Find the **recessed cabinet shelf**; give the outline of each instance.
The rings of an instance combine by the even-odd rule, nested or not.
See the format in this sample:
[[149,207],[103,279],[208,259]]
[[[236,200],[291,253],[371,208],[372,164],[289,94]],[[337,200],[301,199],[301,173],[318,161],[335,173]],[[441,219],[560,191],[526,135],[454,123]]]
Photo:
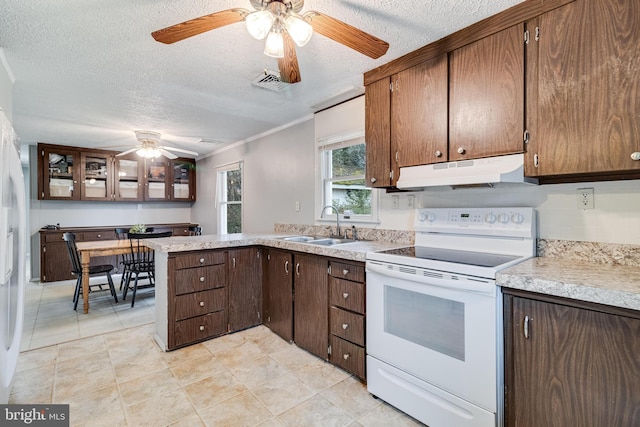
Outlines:
[[117,156],[118,152],[103,150],[91,150],[75,147],[42,144],[38,144],[39,155],[38,160],[38,200],[137,201],[185,201],[192,202],[196,200],[195,160],[182,158],[170,160],[163,157],[155,159],[144,159],[134,154],[123,156]]

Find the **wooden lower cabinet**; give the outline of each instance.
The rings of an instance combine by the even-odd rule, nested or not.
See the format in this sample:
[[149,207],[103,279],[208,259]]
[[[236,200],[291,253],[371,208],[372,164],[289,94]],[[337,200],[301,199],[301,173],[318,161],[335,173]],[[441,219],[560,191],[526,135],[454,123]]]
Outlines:
[[366,380],[365,360],[367,355],[365,349],[366,343],[365,286],[365,272],[363,263],[347,263],[335,261],[330,261],[329,288],[329,303],[330,361],[334,364],[354,374],[363,380]]
[[229,250],[228,254],[229,260],[229,281],[228,285],[229,295],[229,331],[234,332],[258,325],[262,323],[262,252],[260,248],[251,247]]
[[302,348],[326,360],[328,356],[328,314],[327,310],[328,304],[328,259],[319,256],[302,254],[295,254],[294,259],[294,341],[298,347]]
[[505,289],[505,425],[522,427],[531,426],[640,426],[640,322],[640,313],[596,304],[581,303]]
[[266,263],[266,274],[264,278],[263,297],[264,324],[268,327],[275,333],[287,341],[293,341],[293,277],[292,273],[293,265],[293,255],[288,252],[269,248]]
[[167,265],[168,325],[168,349],[171,350],[200,341],[224,334],[228,332],[228,292],[227,255],[226,251],[203,251],[182,253],[169,256]]

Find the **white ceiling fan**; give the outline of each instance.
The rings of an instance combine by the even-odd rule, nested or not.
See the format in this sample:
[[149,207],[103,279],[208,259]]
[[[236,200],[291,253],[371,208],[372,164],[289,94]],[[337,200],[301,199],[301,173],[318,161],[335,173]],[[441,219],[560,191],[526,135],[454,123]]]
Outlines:
[[179,157],[171,152],[172,151],[197,156],[200,154],[196,152],[173,147],[163,146],[159,145],[161,134],[157,132],[151,131],[139,130],[135,132],[136,138],[140,144],[138,146],[120,153],[115,156],[123,156],[133,152],[136,152],[139,156],[147,158],[155,158],[160,156],[164,156],[170,159],[175,159]]

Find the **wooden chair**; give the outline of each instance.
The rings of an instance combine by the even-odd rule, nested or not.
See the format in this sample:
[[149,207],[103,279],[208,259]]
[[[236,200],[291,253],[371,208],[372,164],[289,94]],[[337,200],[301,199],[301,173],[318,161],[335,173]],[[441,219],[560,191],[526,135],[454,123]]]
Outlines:
[[[73,298],[74,306],[74,310],[77,310],[77,306],[82,289],[82,267],[79,254],[76,246],[74,233],[64,233],[63,238],[67,245],[72,267],[72,274],[77,277],[77,279]],[[115,266],[108,264],[103,265],[89,266],[89,275],[92,276],[106,274],[107,279],[110,292],[114,298],[116,303],[118,303],[118,299],[111,275],[111,270],[112,272]],[[96,284],[94,285],[89,285],[89,290],[97,288],[104,291],[103,286],[106,284]]]
[[[121,277],[119,290],[122,290],[127,277],[130,273],[129,266],[131,262],[129,254],[125,255],[121,255],[120,258],[119,264],[122,265],[122,273]],[[129,228],[125,227],[115,227],[115,233],[117,240],[127,240],[128,238]],[[155,228],[151,227],[147,227],[147,232],[153,232]],[[143,277],[140,278],[143,279]]]
[[[130,253],[126,255],[129,263],[129,272],[127,275],[124,286],[122,299],[125,300],[129,289],[132,289],[132,296],[131,307],[134,307],[136,295],[138,288],[146,288],[155,286],[154,277],[155,270],[154,251],[148,249],[145,245],[141,243],[141,240],[155,238],[172,237],[172,231],[167,232],[151,233],[128,233],[131,249]],[[142,278],[149,278],[150,284],[138,287],[138,281]],[[132,276],[135,276],[133,285],[131,285]]]
[[202,234],[202,227],[198,226],[189,226],[189,236],[198,236]]

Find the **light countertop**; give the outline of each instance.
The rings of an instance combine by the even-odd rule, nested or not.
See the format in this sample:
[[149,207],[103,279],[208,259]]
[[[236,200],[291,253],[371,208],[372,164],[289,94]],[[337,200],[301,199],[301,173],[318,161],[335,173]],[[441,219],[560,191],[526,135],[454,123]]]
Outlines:
[[523,262],[497,273],[497,284],[500,286],[595,303],[636,310],[640,310],[640,269],[636,266],[620,265],[546,257],[538,257]]
[[325,246],[305,243],[286,241],[278,238],[288,236],[284,234],[262,234],[240,233],[238,234],[191,236],[176,236],[169,238],[150,239],[145,241],[146,245],[159,252],[170,253],[211,249],[219,249],[257,245],[324,256],[364,262],[367,252],[397,248],[407,246],[406,244],[383,241],[367,241],[361,240],[329,246]]

